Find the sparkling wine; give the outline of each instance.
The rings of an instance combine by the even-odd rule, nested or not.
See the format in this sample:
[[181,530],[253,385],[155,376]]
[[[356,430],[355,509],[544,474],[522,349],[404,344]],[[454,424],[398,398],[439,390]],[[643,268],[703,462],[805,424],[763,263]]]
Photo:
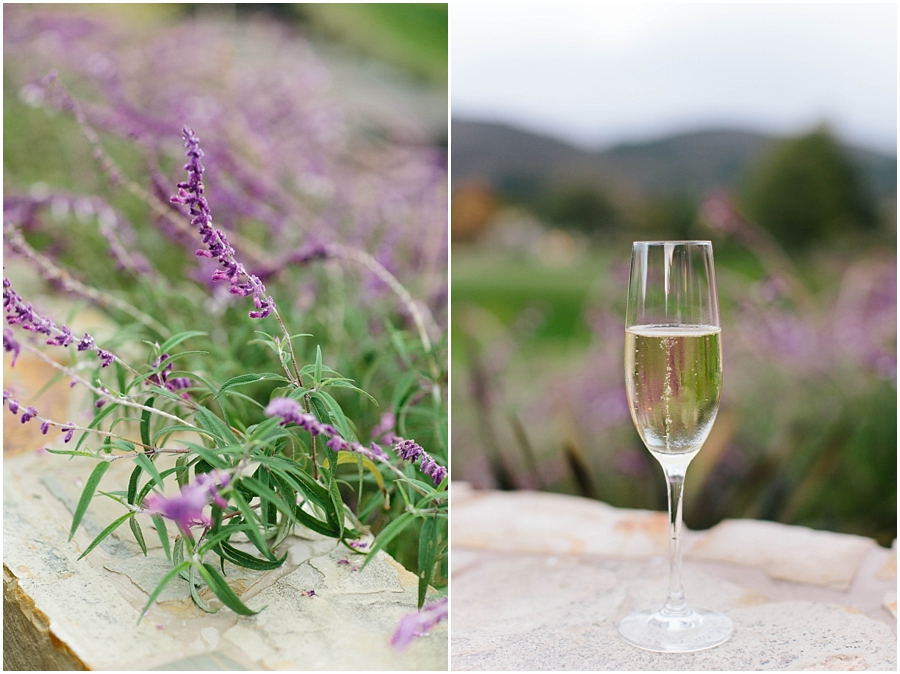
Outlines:
[[646,325],[629,328],[626,332],[625,355],[626,387],[633,420],[640,435],[648,448],[660,462],[688,461],[699,451],[713,424],[719,405],[722,381],[720,329],[712,326],[666,325]]

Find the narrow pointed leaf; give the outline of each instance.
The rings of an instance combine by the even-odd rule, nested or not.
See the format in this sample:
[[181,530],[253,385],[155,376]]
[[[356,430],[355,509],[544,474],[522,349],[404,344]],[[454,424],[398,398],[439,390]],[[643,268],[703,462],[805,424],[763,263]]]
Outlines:
[[153,522],[166,557],[171,562],[172,560],[172,556],[166,524],[164,519],[158,515],[152,515],[151,518]]
[[176,566],[164,575],[160,582],[151,594],[139,618],[138,623],[144,617],[157,597],[171,580],[190,567],[191,561],[183,561]]
[[128,512],[114,521],[103,530],[91,543],[78,558],[80,560],[88,554],[126,520],[134,516],[135,512]]
[[147,549],[141,528],[136,518],[132,516],[129,520],[130,527],[145,557],[147,556]]
[[197,570],[219,599],[236,613],[247,616],[258,614],[258,611],[254,611],[247,607],[233,591],[215,567],[207,563],[196,566]]
[[69,540],[71,540],[87,509],[96,489],[100,482],[102,477],[109,467],[110,463],[106,461],[102,461],[96,465],[86,483],[73,516],[73,520],[69,535]]

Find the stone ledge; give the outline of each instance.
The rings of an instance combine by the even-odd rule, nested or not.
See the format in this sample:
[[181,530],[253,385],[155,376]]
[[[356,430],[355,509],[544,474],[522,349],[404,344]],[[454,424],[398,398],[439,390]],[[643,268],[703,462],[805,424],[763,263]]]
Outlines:
[[847,590],[867,553],[877,547],[875,541],[859,536],[814,530],[800,526],[791,526],[769,521],[743,520],[726,520],[712,528],[693,543],[687,554],[695,558],[761,567],[773,578]]
[[[628,611],[660,603],[665,595],[668,576],[666,514],[613,508],[605,504],[569,496],[531,492],[479,492],[455,485],[451,489],[453,609],[452,666],[462,670],[519,669],[649,670],[896,669],[896,621],[885,607],[896,598],[896,570],[890,578],[892,554],[868,539],[763,522],[732,521],[706,532],[685,532],[687,555],[684,564],[684,585],[689,602],[727,612],[737,625],[733,638],[718,648],[691,654],[656,654],[633,648],[619,638],[615,625]],[[791,555],[808,555],[822,565],[817,578],[803,577],[809,558],[784,572],[774,563]],[[783,538],[793,536],[805,544],[781,550]],[[751,553],[742,557],[730,554],[755,546]],[[747,530],[756,533],[752,541],[740,538]],[[838,550],[830,555],[827,549],[832,542]]]
[[[400,617],[416,609],[417,578],[382,552],[361,572],[339,561],[352,555],[332,540],[308,531],[288,539],[289,559],[280,570],[263,573],[226,565],[227,579],[251,609],[266,609],[254,617],[240,617],[226,608],[210,616],[191,602],[186,581],[176,578],[139,624],[137,619],[153,588],[168,567],[155,536],[145,535],[151,556],[144,559],[128,527],[123,527],[84,559],[76,559],[93,537],[116,516],[115,502],[97,497],[72,542],[67,541],[72,509],[81,490],[76,484],[90,472],[85,463],[32,452],[4,460],[4,615],[23,618],[4,621],[4,662],[6,669],[198,669],[445,670],[447,666],[447,628],[445,622],[427,638],[418,639],[408,650],[397,654],[388,643]],[[127,484],[128,463],[113,462],[103,484]],[[303,593],[315,589],[313,598]]]

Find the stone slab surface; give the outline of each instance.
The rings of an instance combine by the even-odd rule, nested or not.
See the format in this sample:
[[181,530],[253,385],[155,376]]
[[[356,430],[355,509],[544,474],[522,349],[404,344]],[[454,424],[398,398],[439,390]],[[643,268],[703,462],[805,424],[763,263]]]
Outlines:
[[[765,566],[687,556],[684,565],[684,586],[689,603],[728,612],[736,624],[735,635],[716,649],[690,654],[662,654],[643,651],[623,642],[615,629],[619,619],[632,610],[660,604],[665,597],[668,575],[666,540],[650,544],[657,535],[646,512],[622,510],[584,499],[539,493],[474,492],[454,485],[450,493],[453,511],[451,568],[453,595],[451,658],[453,669],[466,670],[833,670],[897,670],[896,618],[887,610],[885,593],[896,589],[896,576],[882,578],[893,554],[866,540],[864,557],[856,562],[848,589],[775,578]],[[711,532],[686,532],[688,547],[700,546]],[[827,576],[830,563],[841,569],[844,556],[819,558]],[[493,543],[484,533],[495,524],[501,527]],[[553,536],[544,535],[552,524],[559,531]],[[497,512],[509,521],[498,525]],[[813,531],[842,540],[841,535]],[[810,530],[798,528],[801,539]],[[502,539],[512,531],[513,542]],[[778,558],[777,548],[767,558]]]
[[[169,568],[148,522],[144,528],[150,556],[145,559],[126,525],[79,562],[77,558],[97,533],[123,511],[111,499],[95,498],[74,540],[66,541],[81,482],[89,475],[93,461],[29,452],[4,459],[4,616],[14,616],[15,621],[4,620],[4,664],[38,663],[38,669],[192,669],[447,670],[447,629],[446,622],[399,654],[388,643],[400,617],[416,609],[417,578],[383,552],[363,570],[356,570],[363,558],[308,530],[288,538],[289,559],[281,569],[264,573],[226,565],[226,578],[250,608],[267,608],[255,617],[241,617],[225,608],[212,615],[203,612],[191,601],[186,580],[175,579],[140,623],[137,618],[155,584]],[[100,488],[125,488],[130,463],[114,462]],[[200,595],[215,607],[219,603],[205,588]]]
[[773,578],[845,590],[849,588],[864,557],[878,543],[865,537],[814,530],[799,526],[788,526],[774,522],[751,520],[726,520],[715,526],[691,547],[688,554],[696,558],[755,566],[765,569]]
[[468,491],[463,488],[453,502],[453,545],[464,548],[571,554],[589,554],[637,557],[665,554],[668,549],[668,515],[660,512],[618,509],[603,503],[566,495],[525,491],[510,492]]

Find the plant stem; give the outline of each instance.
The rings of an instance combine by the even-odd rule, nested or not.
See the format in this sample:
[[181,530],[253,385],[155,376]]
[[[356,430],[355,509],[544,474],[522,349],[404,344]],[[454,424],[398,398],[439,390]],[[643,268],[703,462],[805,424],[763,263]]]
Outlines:
[[62,365],[44,354],[41,350],[24,341],[20,343],[22,348],[28,351],[56,369],[64,373],[101,397],[123,406],[150,412],[178,422],[179,423],[196,429],[195,425],[179,417],[155,408],[140,404],[128,398],[121,398],[94,386],[80,376],[72,369]]
[[429,326],[438,332],[433,318],[426,307],[424,317],[422,310],[399,280],[374,258],[366,252],[338,244],[331,244],[326,246],[327,252],[335,257],[352,260],[366,267],[387,284],[400,299],[406,307],[414,321],[421,342],[426,353],[431,353],[432,343],[427,330],[425,316],[427,316]]
[[[303,386],[296,357],[293,348],[292,341],[281,316],[276,306],[273,310],[273,312],[287,342],[292,364],[294,369],[294,375],[296,383],[301,387]],[[289,377],[291,374],[289,371],[288,373]]]
[[[69,272],[55,265],[50,259],[34,250],[25,240],[19,229],[10,223],[4,222],[4,242],[9,245],[12,251],[21,255],[34,264],[44,279],[58,284],[63,290],[83,297],[103,308],[113,307],[127,314],[165,338],[171,336],[170,331],[155,319],[128,303],[116,297],[85,285],[71,276]],[[138,374],[126,364],[118,361],[135,374]]]
[[160,448],[150,447],[141,443],[129,441],[151,450],[146,452],[136,451],[119,455],[111,456],[104,459],[110,462],[123,458],[129,458],[143,453],[144,454],[149,457],[158,454],[190,454],[193,450],[186,448]]

